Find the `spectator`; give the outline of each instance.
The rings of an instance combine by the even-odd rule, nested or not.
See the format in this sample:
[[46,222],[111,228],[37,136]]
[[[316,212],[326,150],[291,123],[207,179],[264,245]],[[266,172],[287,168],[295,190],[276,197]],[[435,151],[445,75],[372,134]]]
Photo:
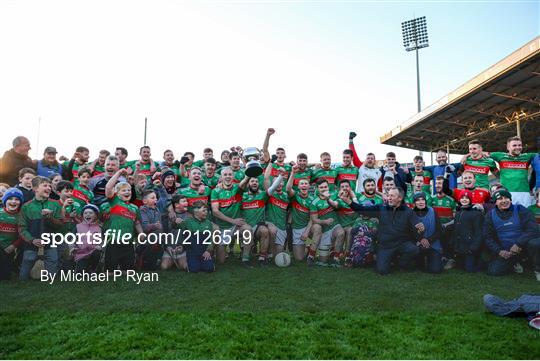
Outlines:
[[62,166],[56,158],[57,152],[56,148],[50,146],[45,148],[43,156],[43,159],[37,162],[37,175],[45,177],[49,177],[54,174],[62,174]]
[[24,168],[29,168],[36,169],[36,164],[28,155],[31,148],[29,140],[23,136],[19,136],[13,139],[12,144],[13,148],[5,152],[3,157],[0,160],[0,182],[8,183],[11,187],[17,185],[19,171]]
[[527,250],[533,260],[536,279],[540,282],[540,234],[533,215],[531,212],[521,205],[512,205],[512,195],[506,190],[500,190],[493,195],[496,205],[496,207],[486,214],[483,230],[484,239],[488,247],[494,256],[494,260],[489,264],[488,271],[489,275],[499,276],[508,273],[521,257],[519,257],[523,250]]

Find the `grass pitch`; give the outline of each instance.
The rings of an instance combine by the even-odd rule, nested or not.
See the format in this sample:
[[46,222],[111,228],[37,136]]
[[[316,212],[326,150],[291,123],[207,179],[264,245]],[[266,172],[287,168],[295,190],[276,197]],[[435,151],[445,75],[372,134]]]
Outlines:
[[175,272],[159,272],[159,282],[138,285],[126,282],[92,283],[57,283],[50,285],[34,282],[0,282],[0,359],[51,358],[58,359],[89,358],[168,359],[173,358],[196,359],[272,359],[313,359],[403,358],[410,359],[442,358],[475,359],[540,358],[540,333],[529,327],[524,319],[502,318],[486,313],[481,297],[488,293],[511,299],[525,293],[540,293],[540,285],[530,273],[497,278],[453,270],[440,275],[430,275],[418,272],[379,276],[371,269],[346,269],[308,268],[302,263],[283,269],[272,266],[243,269],[237,261],[231,260],[212,274],[190,274]]

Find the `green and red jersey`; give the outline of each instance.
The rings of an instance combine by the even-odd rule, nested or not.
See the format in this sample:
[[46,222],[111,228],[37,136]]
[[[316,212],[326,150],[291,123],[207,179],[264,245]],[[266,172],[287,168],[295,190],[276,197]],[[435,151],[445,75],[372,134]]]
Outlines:
[[74,185],[74,188],[72,193],[72,197],[75,203],[77,203],[81,208],[85,205],[93,202],[94,196],[93,192],[90,191],[87,186],[86,186],[79,183]]
[[103,166],[98,163],[97,162],[94,168],[94,172],[93,170],[92,176],[100,175],[101,174],[105,173],[105,168],[103,164]]
[[[312,201],[310,207],[310,214],[317,214],[320,220],[325,220],[331,218],[335,221],[330,225],[322,225],[322,231],[325,232],[334,228],[337,223],[337,216],[334,208],[328,203],[327,199],[322,199],[318,196],[315,196]],[[334,199],[335,195],[331,192],[330,198]]]
[[265,221],[265,208],[268,198],[267,192],[259,190],[258,192],[254,194],[250,192],[245,192],[243,193],[241,209],[242,209],[242,214],[247,224],[253,227],[261,222]]
[[295,192],[294,196],[291,200],[291,207],[292,229],[300,229],[305,228],[308,224],[310,220],[310,207],[313,199],[308,193],[304,198],[300,192]]
[[540,230],[540,206],[537,205],[539,204],[534,204],[528,207],[528,208],[533,214],[538,225],[538,226]]
[[135,165],[136,161],[126,161],[122,164],[119,164],[119,169],[129,168],[133,168]]
[[454,218],[456,207],[456,202],[452,198],[445,194],[441,195],[437,194],[431,198],[431,202],[429,204],[434,210],[443,224],[452,221]]
[[195,189],[190,186],[185,188],[181,188],[177,190],[177,194],[183,195],[187,198],[188,204],[188,211],[192,211],[193,204],[197,201],[202,201],[206,204],[209,204],[209,201],[212,190],[207,186],[205,186],[205,190],[202,194],[200,193],[198,187]]
[[102,205],[101,209],[107,212],[107,220],[104,225],[104,231],[108,229],[121,232],[114,241],[116,242],[121,239],[123,234],[131,234],[131,241],[134,242],[137,240],[137,234],[135,226],[141,219],[139,208],[133,204],[123,201],[116,195],[111,199],[109,199],[106,205]]
[[[234,219],[239,218],[240,213],[241,209],[242,195],[243,191],[237,184],[233,184],[230,189],[218,188],[213,189],[211,193],[211,200],[212,204],[219,204],[219,210],[226,216]],[[215,223],[222,229],[230,229],[233,225],[229,223],[214,216]]]
[[[338,205],[337,211],[339,224],[343,227],[352,227],[360,215],[355,211],[346,203],[340,198],[336,194],[334,200],[337,201]],[[358,199],[358,194],[357,197]]]
[[219,175],[215,174],[211,177],[208,177],[205,172],[202,175],[202,182],[206,185],[211,189],[214,189],[217,185],[219,181],[220,178]]
[[4,208],[0,208],[0,249],[3,249],[11,245],[17,246],[19,239],[19,212],[15,212],[13,213],[8,211]]
[[[71,218],[71,213],[75,212],[77,216],[81,215],[82,210],[82,206],[74,200],[73,204],[65,208],[65,216],[62,220],[64,224],[59,230],[59,233],[66,234],[71,232],[75,232],[76,223],[76,219]],[[64,202],[60,199],[55,202],[58,202],[62,209]]]
[[411,171],[410,169],[410,174],[413,179],[418,174],[423,176],[423,191],[429,193],[431,193],[431,189],[432,175],[431,171],[423,170],[422,171],[417,173],[414,169],[413,167]]
[[269,164],[272,168],[270,175],[272,179],[279,176],[280,172],[279,171],[280,168],[284,169],[284,173],[283,178],[287,180],[289,176],[292,169],[292,165],[284,163],[280,164],[276,162],[272,163]]
[[293,183],[293,189],[297,192],[299,191],[298,186],[300,181],[304,179],[308,181],[311,185],[311,181],[312,173],[311,169],[306,169],[305,171],[299,172],[294,174]]
[[316,184],[319,180],[323,179],[327,181],[329,185],[329,190],[333,192],[336,188],[336,184],[337,172],[335,169],[313,168],[312,169],[312,183]]
[[[78,170],[83,166],[89,164],[87,163],[80,164],[76,161],[74,161],[72,168],[73,179],[69,179],[70,181],[77,180],[78,176]],[[68,166],[71,160],[68,160],[63,162],[62,167],[64,169],[68,169]]]
[[154,162],[154,171],[151,170],[152,166],[152,164],[151,163],[147,163],[143,164],[142,162],[139,162],[139,169],[137,172],[137,161],[135,161],[131,166],[131,170],[132,168],[134,175],[136,171],[138,174],[142,174],[146,176],[149,181],[151,181],[153,174],[157,171],[159,171],[159,164],[156,162]]
[[357,194],[357,200],[359,204],[364,204],[368,202],[374,205],[380,204],[384,204],[383,199],[379,194],[368,195],[364,192],[363,192],[359,194]]
[[490,157],[499,163],[500,173],[500,182],[509,192],[529,192],[528,171],[529,166],[532,160],[536,155],[536,153],[523,153],[518,156],[511,156],[510,154],[501,152],[493,152]]
[[[61,208],[62,208],[58,202],[50,199],[40,200],[33,198],[32,200],[24,204],[21,209],[19,221],[20,231],[21,236],[25,241],[30,242],[35,239],[39,239],[44,232],[55,232],[61,227],[52,223],[49,218],[44,218],[41,213],[43,209],[49,209],[53,211],[51,218],[62,221]],[[29,245],[30,248],[37,249],[34,245]]]
[[468,157],[464,166],[464,171],[469,171],[475,174],[476,183],[475,184],[476,187],[485,189],[489,189],[489,180],[488,176],[490,171],[492,172],[497,170],[495,162],[492,158],[487,158],[473,159],[470,157]]
[[358,176],[358,168],[352,165],[346,167],[342,165],[336,168],[337,175],[336,182],[337,186],[339,186],[340,182],[344,180],[350,181],[351,189],[355,190]]
[[266,209],[266,220],[274,224],[278,229],[282,230],[286,230],[287,216],[287,211],[290,200],[289,195],[284,191],[280,192],[275,192],[269,196]]

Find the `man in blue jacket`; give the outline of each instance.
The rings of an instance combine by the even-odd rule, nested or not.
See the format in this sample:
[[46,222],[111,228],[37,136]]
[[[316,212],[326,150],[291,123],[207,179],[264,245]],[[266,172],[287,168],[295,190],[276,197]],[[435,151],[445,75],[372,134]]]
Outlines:
[[484,225],[483,234],[486,244],[494,256],[494,260],[488,265],[488,274],[496,276],[502,275],[508,273],[519,259],[520,254],[526,250],[532,258],[535,270],[536,279],[540,282],[540,234],[533,215],[529,210],[520,205],[513,205],[510,192],[506,190],[499,190],[492,195],[495,202],[495,207],[486,214]]
[[370,218],[379,218],[379,233],[377,237],[377,250],[376,269],[378,273],[382,275],[390,273],[390,267],[392,259],[398,255],[400,267],[406,269],[410,268],[412,262],[419,253],[419,249],[416,244],[422,239],[425,228],[413,211],[403,203],[404,194],[401,188],[397,187],[392,189],[388,192],[388,204],[380,205],[359,204],[353,192],[346,194],[340,191],[340,198],[354,210]]

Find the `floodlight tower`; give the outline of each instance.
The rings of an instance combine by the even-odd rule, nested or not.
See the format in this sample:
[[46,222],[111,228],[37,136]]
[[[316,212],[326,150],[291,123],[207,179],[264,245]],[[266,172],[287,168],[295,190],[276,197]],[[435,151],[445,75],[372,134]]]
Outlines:
[[418,50],[429,46],[428,41],[428,36],[425,16],[402,22],[403,43],[407,53],[414,50],[416,53],[417,87],[417,104],[418,112],[421,111],[420,88],[419,67],[419,57]]

